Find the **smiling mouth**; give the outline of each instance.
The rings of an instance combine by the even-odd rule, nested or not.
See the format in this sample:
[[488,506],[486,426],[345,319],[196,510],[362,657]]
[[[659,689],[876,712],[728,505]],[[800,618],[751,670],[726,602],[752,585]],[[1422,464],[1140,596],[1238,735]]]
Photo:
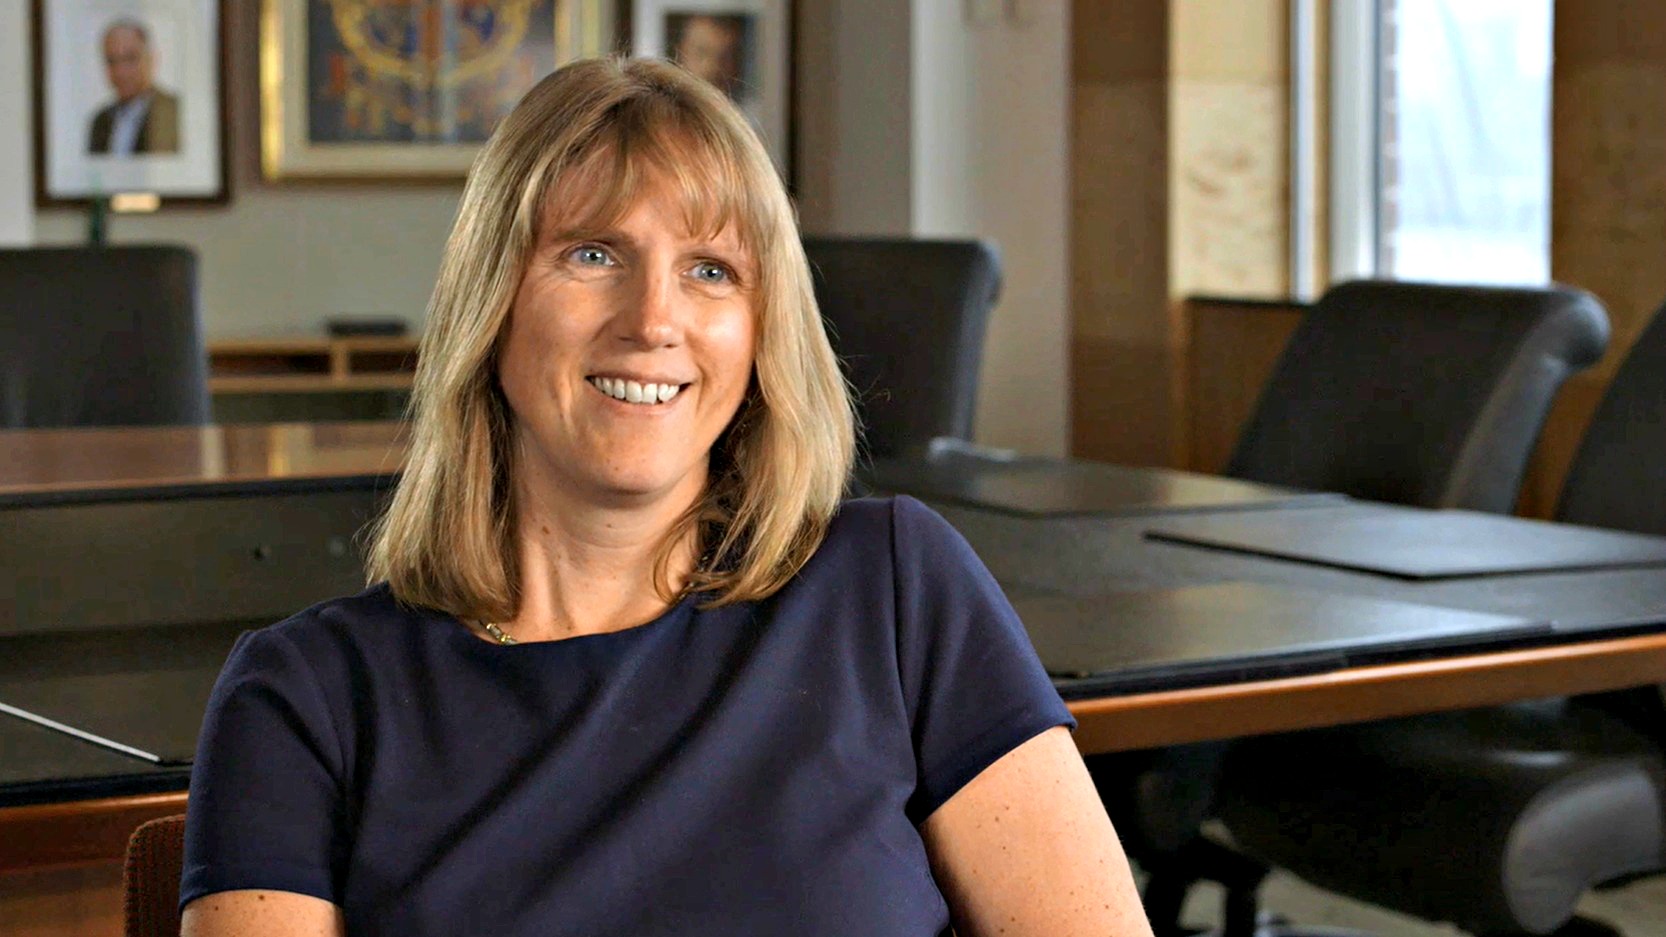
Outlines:
[[585,380],[602,393],[614,399],[627,403],[648,406],[664,404],[676,397],[689,384],[655,383],[592,375]]

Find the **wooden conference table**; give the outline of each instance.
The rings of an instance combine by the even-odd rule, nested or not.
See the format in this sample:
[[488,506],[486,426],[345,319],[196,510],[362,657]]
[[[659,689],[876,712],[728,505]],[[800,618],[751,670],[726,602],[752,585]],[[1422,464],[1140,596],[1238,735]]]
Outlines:
[[[1666,681],[1666,543],[1645,538],[1589,539],[1577,529],[1520,520],[1441,516],[1167,470],[1137,470],[947,449],[927,459],[871,465],[861,474],[871,489],[911,492],[937,507],[971,542],[1013,598],[1079,724],[1076,741],[1088,753],[1229,737]],[[138,821],[183,810],[190,746],[207,686],[232,635],[363,584],[353,537],[378,504],[403,455],[403,427],[395,422],[183,428],[0,432],[0,564],[13,586],[0,615],[0,873],[115,859]],[[1399,615],[1455,621],[1441,642],[1374,656],[1311,634],[1266,658],[1233,650],[1233,627],[1294,608],[1296,617]],[[1417,569],[1430,550],[1394,553],[1395,538],[1427,541],[1431,533],[1461,547],[1445,563],[1478,554],[1504,569]],[[1326,542],[1326,532],[1358,530],[1349,543]],[[1130,635],[1141,641],[1105,644],[1103,635]],[[151,693],[163,684],[188,688],[172,695]],[[1300,556],[1311,547],[1344,555]]]

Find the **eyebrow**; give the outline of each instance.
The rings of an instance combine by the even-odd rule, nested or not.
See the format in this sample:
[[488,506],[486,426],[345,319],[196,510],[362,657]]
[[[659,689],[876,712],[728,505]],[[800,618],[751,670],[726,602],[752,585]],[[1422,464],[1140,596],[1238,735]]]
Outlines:
[[[594,228],[576,227],[556,230],[547,237],[546,244],[551,247],[570,242],[593,241],[635,248],[639,246],[638,240],[616,228]],[[719,244],[715,239],[692,238],[697,249],[706,249],[723,255],[727,258],[734,254],[736,261],[752,266],[756,261],[737,236],[732,246]]]

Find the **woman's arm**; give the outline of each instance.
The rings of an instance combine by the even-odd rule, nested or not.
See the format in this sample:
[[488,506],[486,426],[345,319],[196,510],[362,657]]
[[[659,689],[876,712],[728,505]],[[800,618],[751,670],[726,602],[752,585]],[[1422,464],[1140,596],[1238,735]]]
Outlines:
[[340,907],[316,897],[289,892],[269,890],[234,890],[206,895],[190,902],[183,911],[181,937],[334,937],[346,937],[345,923]]
[[957,933],[963,936],[1010,935],[1150,937],[1151,931],[1143,912],[1126,859],[1101,802],[1066,728],[1058,727],[1043,732],[997,760],[933,812],[921,827],[937,881],[950,905]]

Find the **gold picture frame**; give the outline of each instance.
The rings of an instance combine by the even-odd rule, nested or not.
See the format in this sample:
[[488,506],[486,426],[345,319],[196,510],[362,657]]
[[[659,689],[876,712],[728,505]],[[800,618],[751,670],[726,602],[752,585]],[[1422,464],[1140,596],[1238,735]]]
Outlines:
[[262,168],[267,179],[443,180],[463,177],[494,124],[533,83],[564,62],[610,50],[616,42],[615,0],[495,0],[489,3],[439,2],[422,5],[376,4],[360,0],[262,0],[260,60]]

